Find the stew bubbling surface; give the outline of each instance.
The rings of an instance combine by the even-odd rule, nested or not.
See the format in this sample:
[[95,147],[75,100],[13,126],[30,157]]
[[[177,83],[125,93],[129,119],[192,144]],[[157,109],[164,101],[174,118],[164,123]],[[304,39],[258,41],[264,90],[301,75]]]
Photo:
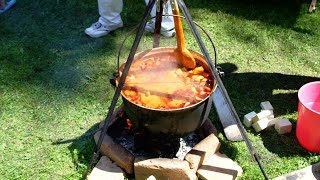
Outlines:
[[131,66],[121,93],[130,101],[135,104],[149,108],[158,109],[174,109],[186,107],[194,104],[204,99],[211,93],[213,85],[212,79],[210,79],[209,73],[205,71],[203,67],[197,64],[196,68],[192,70],[188,70],[180,65],[174,54],[169,54],[166,53],[155,56],[146,56],[141,59],[135,60]]

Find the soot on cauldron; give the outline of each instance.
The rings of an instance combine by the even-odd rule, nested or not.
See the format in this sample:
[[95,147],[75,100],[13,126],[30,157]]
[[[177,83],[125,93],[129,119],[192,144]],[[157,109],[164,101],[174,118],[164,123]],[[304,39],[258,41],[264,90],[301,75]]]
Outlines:
[[[136,54],[133,61],[121,93],[125,112],[137,128],[158,136],[168,136],[183,137],[194,131],[202,125],[208,117],[213,99],[212,94],[216,87],[216,82],[212,74],[212,71],[202,55],[194,51],[190,50],[197,63],[196,69],[188,70],[180,65],[178,60],[175,55],[175,48],[171,47],[159,47]],[[118,82],[122,74],[125,64],[123,64],[119,70]]]
[[159,135],[155,136],[148,133],[144,131],[139,130],[139,128],[134,127],[132,123],[125,113],[126,112],[120,111],[117,119],[108,129],[108,135],[112,137],[114,141],[122,146],[136,157],[143,157],[154,158],[158,157],[167,158],[177,158],[183,160],[184,156],[198,143],[203,139],[197,134],[193,132],[181,138],[171,137],[166,135],[160,136]]

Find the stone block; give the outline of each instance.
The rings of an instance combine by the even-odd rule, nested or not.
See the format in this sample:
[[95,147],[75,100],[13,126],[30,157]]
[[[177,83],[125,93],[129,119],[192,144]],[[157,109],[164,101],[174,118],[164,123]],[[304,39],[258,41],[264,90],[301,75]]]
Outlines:
[[261,112],[264,111],[269,111],[266,113],[270,114],[266,117],[270,120],[273,120],[274,119],[274,115],[273,110],[261,110]]
[[273,180],[319,180],[320,178],[320,163],[317,163],[315,164],[302,169],[295,171],[292,172],[276,178]]
[[145,180],[156,180],[156,178],[152,175],[150,176]]
[[275,124],[275,120],[269,120],[266,116],[264,119],[260,120],[255,123],[252,124],[252,126],[256,132],[259,132],[265,129],[274,125]]
[[232,112],[228,104],[225,99],[220,90],[220,88],[216,88],[216,89],[213,94],[213,101],[217,114],[222,125],[225,136],[229,141],[242,141],[243,139],[240,129],[239,129],[237,120],[235,116]]
[[[101,150],[102,154],[108,157],[113,161],[115,161],[118,166],[124,169],[127,173],[132,174],[133,172],[134,157],[132,154],[119,144],[115,142],[114,142],[112,138],[106,134],[104,137],[104,138],[101,145]],[[96,144],[98,140],[101,132],[99,130],[94,136],[94,138],[96,142]]]
[[226,137],[229,141],[243,141],[243,138],[240,132],[239,128],[237,124],[230,124],[229,126],[225,126],[224,128],[224,132]]
[[247,127],[251,127],[252,123],[253,116],[254,117],[257,115],[256,112],[253,111],[249,113],[244,116],[243,124]]
[[274,118],[273,111],[271,110],[263,110],[257,114],[252,119],[252,123],[256,123],[256,122],[265,118],[273,119]]
[[198,169],[197,174],[201,180],[215,180],[219,179],[224,180],[232,180],[239,176],[241,176],[243,172],[242,168],[235,162],[229,158],[225,155],[223,154],[217,153],[215,154],[210,156],[210,158],[202,164],[202,166]]
[[264,110],[272,110],[273,112],[273,107],[269,101],[263,101],[265,102],[261,102],[260,105],[261,109]]
[[206,160],[212,155],[218,151],[221,145],[218,138],[213,134],[210,134],[209,136],[204,139],[195,146],[194,146],[190,152],[189,151],[185,157],[185,159],[189,164],[192,171],[193,169],[193,172],[196,172],[197,170],[205,160]]
[[280,134],[286,134],[291,132],[292,128],[292,124],[288,119],[284,118],[282,119],[277,119],[275,123],[275,128],[279,135]]
[[152,176],[156,179],[167,179],[173,180],[180,179],[193,180],[197,179],[196,174],[190,170],[188,162],[176,159],[160,158],[155,158],[153,159],[139,160],[135,160],[134,165],[135,179],[138,180],[144,180]]
[[102,180],[100,179],[107,180],[124,180],[124,174],[121,168],[116,165],[116,164],[111,162],[111,161],[108,157],[104,156],[102,156],[97,164],[92,171],[88,177],[88,180]]

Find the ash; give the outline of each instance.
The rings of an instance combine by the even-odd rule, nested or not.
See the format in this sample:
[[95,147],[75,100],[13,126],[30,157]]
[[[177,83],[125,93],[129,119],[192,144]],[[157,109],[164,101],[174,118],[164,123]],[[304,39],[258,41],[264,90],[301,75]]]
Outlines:
[[195,145],[199,143],[202,139],[199,135],[193,132],[188,135],[182,138],[178,138],[179,144],[179,145],[178,149],[174,152],[170,151],[169,155],[167,150],[167,152],[162,152],[158,153],[147,151],[143,149],[136,150],[135,148],[134,141],[134,136],[131,134],[126,134],[119,137],[114,138],[115,142],[119,143],[121,145],[136,157],[143,157],[152,158],[161,157],[172,158],[176,158],[180,160],[183,160],[185,156]]
[[172,137],[166,134],[152,136],[147,132],[139,130],[132,126],[128,125],[128,120],[125,114],[124,114],[108,128],[107,134],[111,136],[115,142],[119,144],[136,157],[155,158],[175,158],[183,160],[185,156],[195,145],[199,143],[202,139],[199,135],[193,132],[181,138]]
[[154,155],[142,150],[135,150],[134,143],[134,136],[130,135],[126,135],[119,137],[115,138],[115,142],[119,143],[121,145],[132,154],[136,157],[143,157],[152,158]]
[[186,154],[197,144],[201,141],[201,137],[195,133],[193,132],[188,135],[182,138],[179,138],[180,142],[180,146],[178,152],[177,151],[176,156],[179,160],[183,160]]

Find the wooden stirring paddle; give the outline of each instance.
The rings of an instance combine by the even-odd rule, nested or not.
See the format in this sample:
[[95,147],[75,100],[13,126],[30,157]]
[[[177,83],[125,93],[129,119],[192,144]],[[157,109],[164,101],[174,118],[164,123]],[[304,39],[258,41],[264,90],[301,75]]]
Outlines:
[[171,0],[172,11],[174,16],[174,21],[176,34],[177,44],[177,48],[175,51],[177,57],[179,57],[179,59],[182,65],[188,69],[194,69],[196,66],[196,62],[193,56],[189,50],[185,47],[185,41],[184,36],[181,19],[180,20],[180,15],[178,5],[176,0]]

